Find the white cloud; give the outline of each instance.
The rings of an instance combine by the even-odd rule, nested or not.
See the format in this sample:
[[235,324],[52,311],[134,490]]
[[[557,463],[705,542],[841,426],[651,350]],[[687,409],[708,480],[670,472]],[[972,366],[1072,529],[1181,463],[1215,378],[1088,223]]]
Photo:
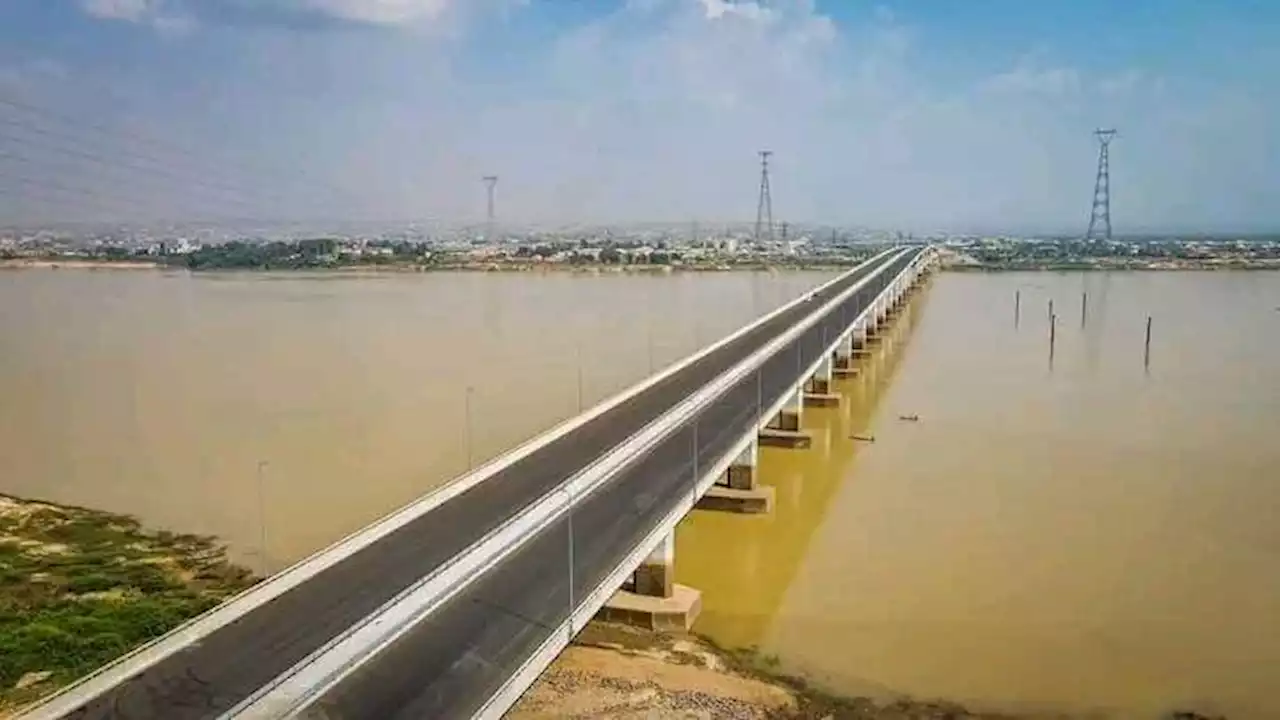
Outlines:
[[753,21],[766,21],[772,18],[772,12],[757,2],[746,0],[700,0],[707,18],[713,20],[729,17],[738,17]]
[[96,18],[150,25],[163,35],[181,35],[192,29],[196,22],[176,0],[82,0],[82,6],[86,13]]
[[[256,10],[269,9],[300,14],[313,14],[348,22],[384,26],[428,24],[438,21],[465,5],[457,0],[204,0],[200,3],[193,0],[81,0],[82,7],[90,15],[97,18],[155,25],[161,31],[185,30],[190,28],[201,11],[207,12],[219,5],[235,7],[239,11],[252,14]],[[486,0],[475,5],[502,3],[519,6],[529,0]]]
[[1146,76],[1140,69],[1128,69],[1118,74],[1103,78],[1098,81],[1098,90],[1102,93],[1108,95],[1126,95],[1136,91],[1148,80]]
[[435,20],[443,16],[452,4],[450,0],[290,0],[290,4],[343,20],[380,25],[397,25]]
[[140,22],[157,13],[163,0],[84,0],[83,6],[86,12],[95,17],[107,19],[123,20],[133,22]]
[[1070,67],[1060,67],[1042,68],[1026,60],[1019,62],[1014,68],[986,79],[982,84],[985,89],[994,92],[1037,94],[1060,98],[1075,94],[1081,90],[1081,80],[1077,70]]

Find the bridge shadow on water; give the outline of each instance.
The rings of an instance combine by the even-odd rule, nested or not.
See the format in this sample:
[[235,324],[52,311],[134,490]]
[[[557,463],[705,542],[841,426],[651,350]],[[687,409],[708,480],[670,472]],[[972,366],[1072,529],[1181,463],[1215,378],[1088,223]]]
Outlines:
[[858,377],[836,381],[836,391],[844,397],[838,408],[805,408],[803,426],[813,436],[810,450],[761,448],[759,469],[761,483],[777,488],[773,512],[761,516],[695,510],[676,528],[676,581],[702,590],[703,608],[694,629],[728,647],[753,647],[762,644],[807,553],[814,533],[825,521],[839,522],[839,518],[827,518],[831,502],[844,482],[853,481],[857,460],[867,442],[851,438],[868,430],[908,348],[911,337],[925,309],[929,293],[927,283],[917,290],[897,317],[871,347],[870,355],[858,359]]

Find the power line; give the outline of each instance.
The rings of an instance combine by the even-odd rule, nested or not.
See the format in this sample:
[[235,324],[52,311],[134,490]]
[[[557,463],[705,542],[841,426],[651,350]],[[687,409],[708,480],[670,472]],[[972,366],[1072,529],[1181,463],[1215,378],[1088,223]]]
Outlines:
[[[6,124],[29,133],[65,142],[69,138],[79,139],[94,135],[113,144],[115,150],[135,160],[142,160],[158,164],[171,176],[180,176],[182,183],[237,194],[241,200],[250,197],[280,206],[285,196],[272,191],[270,183],[264,183],[265,188],[250,190],[239,184],[217,180],[220,173],[225,177],[225,167],[212,169],[207,158],[179,146],[124,129],[80,118],[73,118],[53,110],[0,94],[0,107],[21,113],[28,117],[8,113],[0,116]],[[302,184],[297,181],[308,177],[304,170],[297,168],[277,172],[273,167],[240,165],[241,169],[258,178],[273,173],[280,179],[276,186],[294,188],[306,191],[306,197],[297,198],[298,205],[330,212],[347,204],[345,193],[330,185],[311,183]],[[75,135],[53,131],[49,126],[49,122],[71,128]],[[174,156],[196,162],[196,167],[176,161]],[[32,124],[31,116],[37,118],[40,125]]]
[[[109,191],[65,183],[60,180],[15,172],[11,165],[0,172],[0,179],[13,182],[29,188],[85,198],[96,204],[97,208],[119,216],[111,220],[123,220],[132,215],[137,217],[140,204],[137,197],[126,197],[117,193],[124,187],[118,183],[109,186]],[[0,160],[12,161],[39,169],[47,169],[47,165],[28,156],[0,150]],[[49,196],[34,196],[29,193],[16,193],[0,185],[5,194],[27,201],[34,199],[49,206],[54,202]],[[65,217],[69,212],[64,201],[59,207],[59,215]],[[182,204],[166,200],[165,205]],[[148,193],[148,199],[155,199],[156,195]]]
[[[25,138],[6,133],[0,126],[0,139],[21,147],[36,148],[72,159],[83,160],[114,173],[126,173],[130,170],[142,171],[132,177],[161,184],[173,188],[165,180],[175,181],[183,186],[205,188],[221,194],[223,199],[243,208],[253,208],[256,212],[262,209],[261,200],[255,203],[252,199],[246,199],[245,193],[230,187],[204,181],[200,178],[177,173],[153,160],[143,157],[143,162],[154,162],[157,166],[150,166],[136,162],[139,156],[124,155],[118,158],[113,158],[85,148],[73,142],[65,145],[46,143],[39,144],[27,142]],[[28,128],[35,134],[54,139],[65,139],[39,128]],[[17,153],[8,153],[9,157],[25,158],[32,163],[40,162],[31,157]],[[0,118],[3,123],[7,118]]]

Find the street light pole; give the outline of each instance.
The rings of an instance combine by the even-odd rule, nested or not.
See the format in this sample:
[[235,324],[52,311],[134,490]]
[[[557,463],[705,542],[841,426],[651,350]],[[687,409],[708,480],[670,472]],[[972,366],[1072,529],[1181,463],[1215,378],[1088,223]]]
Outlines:
[[268,570],[267,543],[267,524],[265,512],[264,470],[270,464],[264,460],[259,460],[256,469],[259,528],[259,554],[261,558],[261,571],[264,578],[267,574]]
[[699,424],[696,414],[693,421],[693,485],[695,490],[700,479],[699,470],[699,451],[698,428]]
[[568,546],[568,609],[571,627],[572,630],[572,620],[575,607],[574,598],[574,565],[575,561],[574,554],[573,511],[573,496],[571,488],[566,488],[566,493],[569,498],[569,504],[567,514]]
[[577,408],[579,414],[583,413],[584,393],[584,389],[583,366],[581,340],[579,340],[575,346],[577,371],[576,384]]
[[465,388],[465,445],[467,464],[467,470],[473,469],[473,457],[472,416],[472,397],[474,393],[474,387],[469,385]]
[[762,389],[762,366],[757,369],[757,424],[764,419],[763,416]]
[[648,353],[649,375],[653,375],[655,370],[654,334],[653,315],[651,304],[646,314],[647,324],[647,337]]

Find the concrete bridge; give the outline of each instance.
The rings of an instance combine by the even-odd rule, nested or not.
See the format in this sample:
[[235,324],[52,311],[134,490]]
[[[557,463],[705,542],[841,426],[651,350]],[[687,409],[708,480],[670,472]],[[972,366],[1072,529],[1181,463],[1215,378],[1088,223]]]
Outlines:
[[810,441],[802,422],[805,405],[837,405],[831,378],[856,372],[854,361],[934,261],[932,248],[906,247],[887,251],[724,339],[335,544],[68,688],[25,713],[22,718],[198,719],[299,717],[368,719],[500,717],[593,616],[602,611],[654,624],[687,624],[699,606],[697,591],[672,584],[673,527],[694,507],[768,513],[772,492],[759,484],[756,461],[760,443],[803,449]]

